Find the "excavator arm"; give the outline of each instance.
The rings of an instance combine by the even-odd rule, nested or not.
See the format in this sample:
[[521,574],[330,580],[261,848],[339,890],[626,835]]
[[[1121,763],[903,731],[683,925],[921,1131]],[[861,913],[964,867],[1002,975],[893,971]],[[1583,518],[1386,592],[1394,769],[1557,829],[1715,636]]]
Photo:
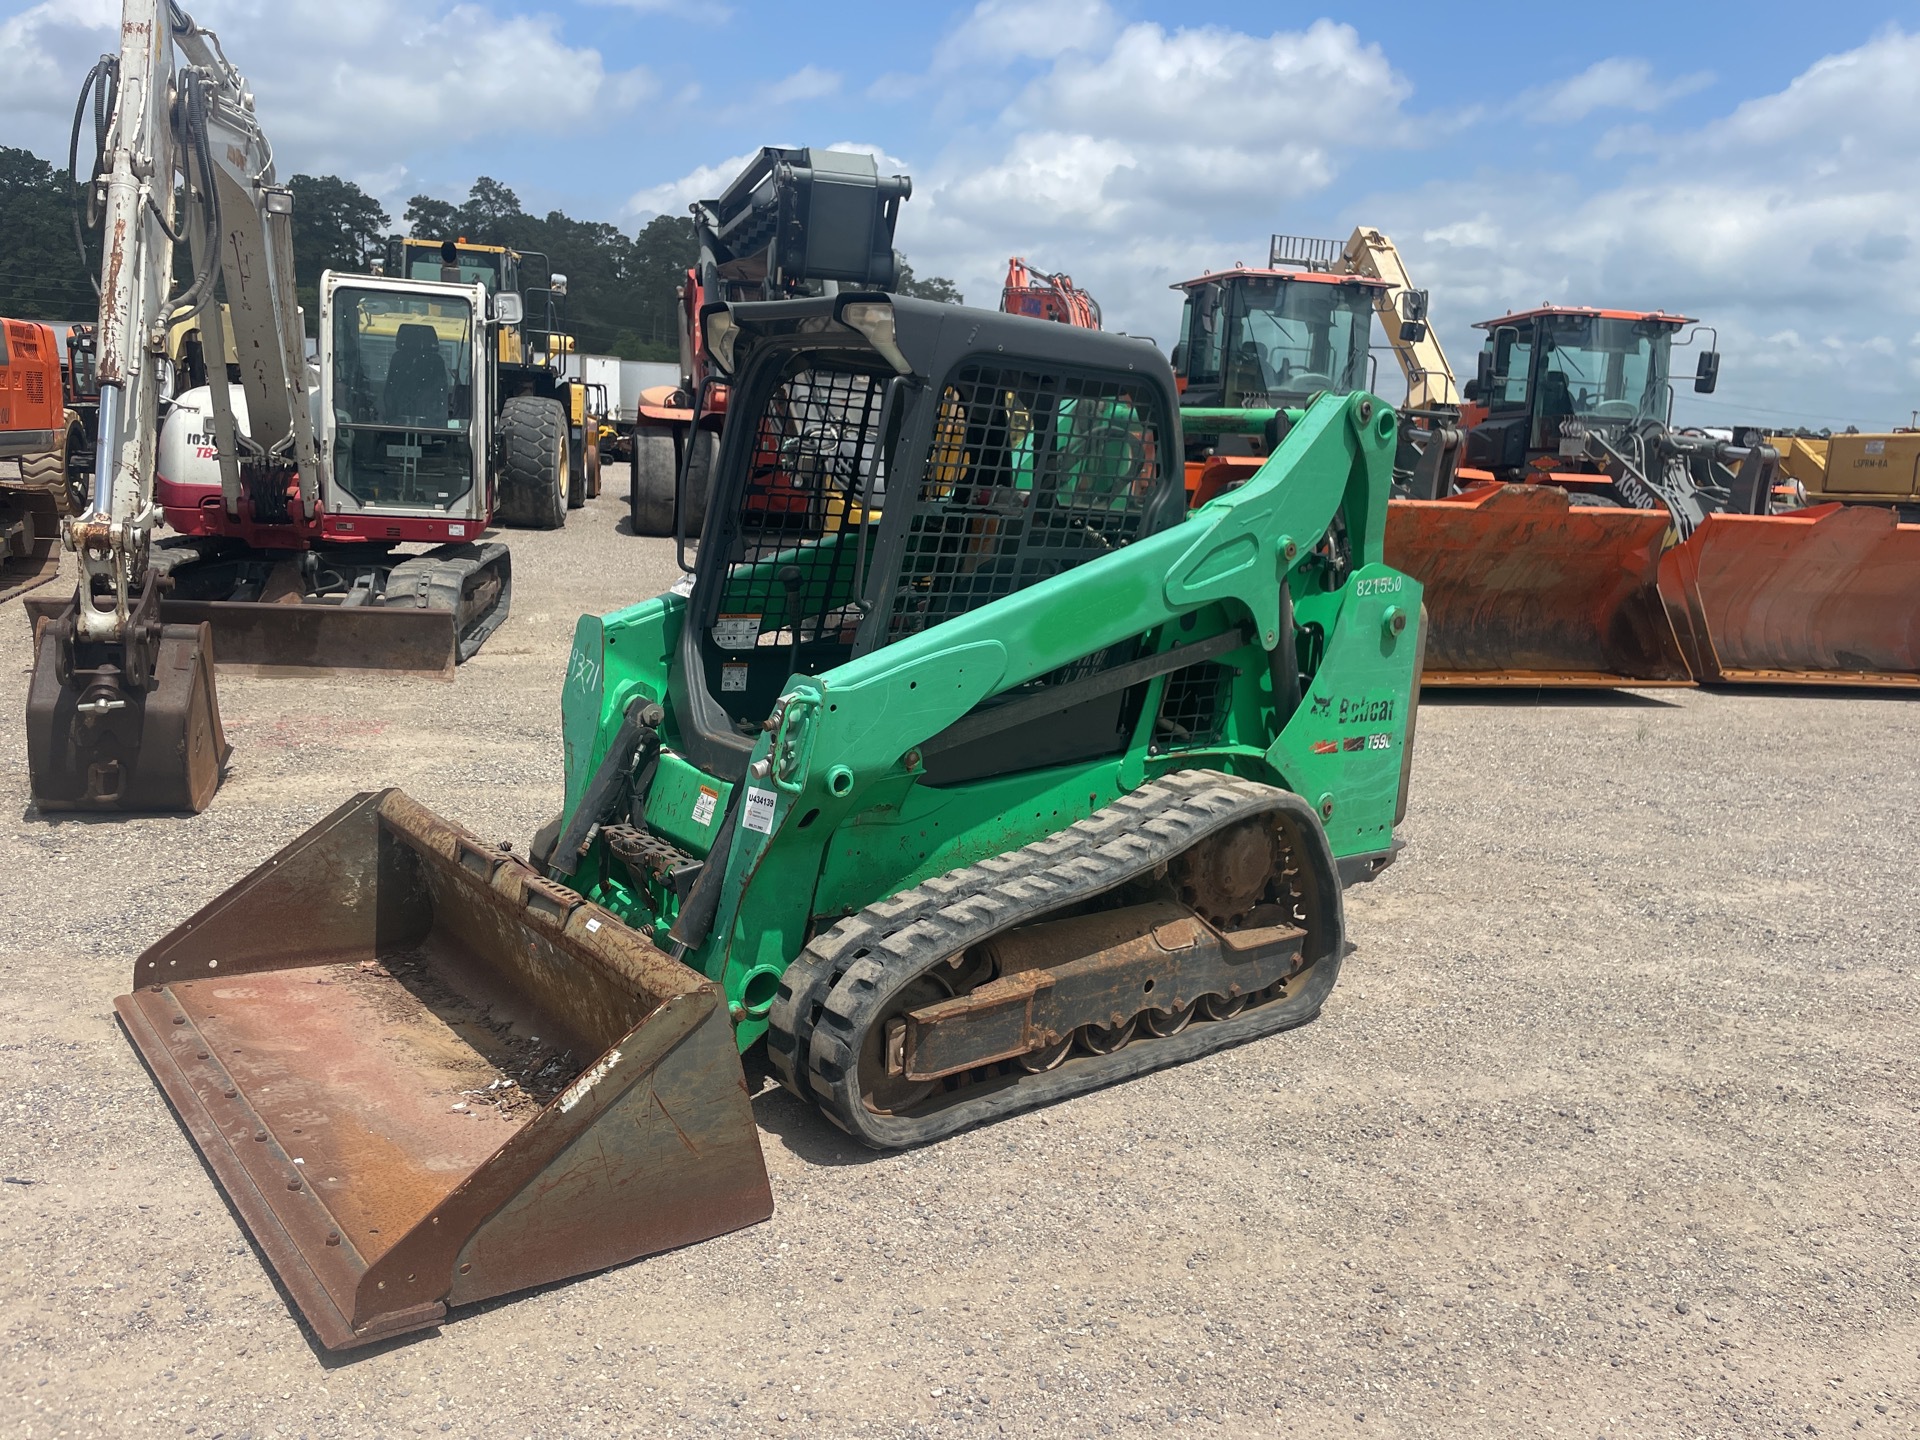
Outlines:
[[[282,521],[296,502],[306,521],[317,516],[325,478],[310,409],[290,242],[291,194],[275,184],[271,151],[255,120],[252,94],[213,36],[171,0],[123,0],[119,54],[102,65],[111,109],[91,186],[103,224],[98,334],[99,440],[90,508],[65,527],[65,544],[78,555],[79,581],[72,605],[41,629],[28,708],[29,764],[35,801],[42,809],[199,810],[211,799],[228,752],[219,720],[207,626],[163,624],[159,601],[168,580],[151,565],[159,423],[170,325],[193,314],[213,343],[210,393],[226,513]],[[237,427],[226,380],[225,332],[216,313],[216,288],[224,289],[249,416],[246,434]],[[182,291],[172,289],[176,245],[184,240],[192,258],[192,278]]]
[[1100,306],[1087,291],[1075,285],[1068,274],[1035,271],[1022,257],[1012,257],[1009,262],[1000,308],[1004,313],[1029,315],[1059,321],[1080,328],[1096,330],[1103,328]]
[[1415,411],[1449,409],[1457,410],[1461,402],[1459,386],[1438,338],[1426,320],[1426,292],[1414,288],[1404,262],[1391,240],[1376,228],[1358,226],[1347,241],[1342,254],[1343,272],[1383,281],[1389,287],[1376,292],[1375,311],[1408,385],[1407,409]]

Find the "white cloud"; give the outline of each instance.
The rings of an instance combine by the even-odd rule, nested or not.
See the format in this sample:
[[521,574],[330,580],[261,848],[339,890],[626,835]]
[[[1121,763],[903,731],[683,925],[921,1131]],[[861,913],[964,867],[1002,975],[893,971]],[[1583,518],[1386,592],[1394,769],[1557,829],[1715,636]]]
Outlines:
[[1715,77],[1709,72],[1698,72],[1663,81],[1656,78],[1650,63],[1641,58],[1611,57],[1600,60],[1573,78],[1522,93],[1515,108],[1532,119],[1554,124],[1571,124],[1602,110],[1623,110],[1647,114],[1663,108],[1670,102],[1711,85]]
[[755,98],[764,104],[781,105],[823,98],[838,93],[843,78],[838,73],[824,70],[809,64],[758,93]]
[[120,7],[112,0],[44,0],[0,22],[0,118],[12,143],[24,143],[50,157],[57,149],[64,162],[71,114],[80,83],[90,65],[114,38]]
[[702,3],[696,6],[687,0],[585,0],[589,4],[610,8],[626,9],[643,14],[666,14],[695,16],[704,24],[717,24],[732,18],[731,6],[714,3]]
[[1920,298],[1910,280],[1920,251],[1920,219],[1912,207],[1920,166],[1909,137],[1920,132],[1920,37],[1890,29],[1856,50],[1818,60],[1783,90],[1748,101],[1695,133],[1663,137],[1641,165],[1600,191],[1567,175],[1488,174],[1373,199],[1354,218],[1379,225],[1400,242],[1418,282],[1432,289],[1435,319],[1458,364],[1478,346],[1469,322],[1542,300],[1666,309],[1696,315],[1717,328],[1725,365],[1718,394],[1696,399],[1682,386],[1675,413],[1705,418],[1884,424],[1903,417],[1912,402],[1883,337],[1889,325],[1920,318]]
[[[551,15],[500,16],[478,5],[437,0],[330,0],[325,6],[261,4],[248,0],[196,0],[190,9],[197,21],[218,33],[228,56],[248,79],[282,172],[335,170],[358,176],[392,172],[395,161],[424,150],[528,133],[561,134],[653,95],[656,86],[644,68],[610,73],[596,50],[566,45]],[[49,0],[0,23],[0,124],[11,141],[63,159],[74,96],[91,59],[114,46],[119,8],[112,0]]]
[[935,50],[933,68],[938,72],[970,67],[995,67],[1021,60],[1052,60],[1071,52],[1099,48],[1117,29],[1117,18],[1104,0],[982,0]]
[[[714,198],[733,182],[761,151],[757,149],[710,165],[700,166],[673,180],[647,187],[633,193],[621,208],[622,215],[642,222],[661,214],[684,215],[695,201]],[[865,141],[841,140],[821,148],[872,155],[882,174],[910,174],[912,167],[905,161],[886,152],[883,147]]]
[[[993,303],[1009,252],[1023,254],[1043,268],[1067,270],[1099,296],[1111,326],[1146,333],[1168,330],[1178,306],[1161,286],[1234,258],[1263,258],[1267,231],[1280,228],[1283,206],[1324,191],[1357,155],[1419,142],[1402,108],[1411,89],[1376,45],[1366,44],[1352,27],[1321,20],[1304,30],[1257,35],[1215,26],[1171,30],[1146,22],[1110,30],[1103,42],[1090,20],[1016,91],[987,126],[959,128],[955,142],[915,174],[917,196],[903,214],[901,243],[920,273],[950,274],[972,298]],[[990,17],[1006,36],[1011,7],[979,7],[968,24]],[[953,93],[972,96],[972,72],[949,78]]]
[[660,214],[684,215],[695,201],[718,196],[758,153],[758,149],[711,165],[700,166],[676,179],[640,189],[631,195],[623,208],[623,214],[644,221]]

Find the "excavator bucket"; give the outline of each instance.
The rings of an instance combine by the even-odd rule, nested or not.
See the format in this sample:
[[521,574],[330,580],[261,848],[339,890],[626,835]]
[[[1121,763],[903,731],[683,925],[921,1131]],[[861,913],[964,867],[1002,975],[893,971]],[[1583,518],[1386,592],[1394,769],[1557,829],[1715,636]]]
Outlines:
[[59,546],[60,522],[57,497],[52,491],[9,487],[0,490],[0,603],[56,578],[60,564]]
[[1699,679],[1708,682],[1820,683],[1906,687],[1920,685],[1920,525],[1900,524],[1890,507],[1826,504],[1780,516],[1710,515],[1688,540],[1669,551],[1660,564],[1659,585],[1688,661]]
[[770,1217],[772,1197],[723,994],[606,912],[393,790],[356,796],[138,957],[134,992],[115,1001],[125,1027],[260,1249],[324,1347],[339,1350],[438,1324],[448,1309],[699,1241]]
[[201,813],[217,792],[231,749],[224,737],[214,678],[213,643],[207,625],[160,624],[153,627],[146,663],[148,683],[137,683],[118,666],[84,663],[126,656],[110,647],[76,645],[71,637],[74,598],[54,611],[35,616],[34,663],[29,682],[26,716],[30,789],[38,810]]
[[1587,686],[1687,684],[1691,677],[1660,598],[1659,563],[1669,518],[1662,512],[1571,505],[1566,492],[1550,485],[1485,486],[1438,501],[1393,500],[1388,507],[1386,561],[1423,582],[1429,618],[1423,684]]

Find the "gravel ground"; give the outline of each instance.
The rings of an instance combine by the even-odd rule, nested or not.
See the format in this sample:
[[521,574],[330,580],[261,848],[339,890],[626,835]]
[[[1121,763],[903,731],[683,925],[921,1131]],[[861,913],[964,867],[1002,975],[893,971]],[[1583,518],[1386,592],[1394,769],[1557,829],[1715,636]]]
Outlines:
[[[216,805],[198,818],[50,822],[28,812],[22,727],[0,727],[1,802],[20,816],[0,873],[0,1216],[0,1433],[19,1435],[910,1435],[1695,1436],[1920,1434],[1920,1277],[1916,1273],[1914,816],[1920,703],[1868,694],[1707,693],[1430,699],[1423,715],[1404,859],[1348,903],[1356,949],[1322,1018],[1310,1027],[904,1155],[868,1156],[771,1087],[755,1100],[778,1207],[769,1225],[456,1315],[441,1331],[334,1360],[308,1341],[111,1015],[138,951],[354,791],[392,783],[481,832],[522,842],[560,800],[557,700],[574,616],[656,592],[674,577],[667,545],[624,534],[621,471],[558,535],[515,534],[515,615],[454,682],[221,678],[221,701],[236,760]],[[22,714],[30,654],[17,609],[0,623],[0,713]]]

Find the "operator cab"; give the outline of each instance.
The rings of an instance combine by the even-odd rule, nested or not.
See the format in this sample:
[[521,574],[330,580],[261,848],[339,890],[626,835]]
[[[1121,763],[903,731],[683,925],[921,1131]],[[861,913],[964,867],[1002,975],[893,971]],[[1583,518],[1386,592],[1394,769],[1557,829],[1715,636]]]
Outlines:
[[1336,243],[1276,235],[1268,267],[1212,272],[1171,287],[1186,293],[1180,340],[1172,360],[1187,406],[1232,408],[1301,407],[1321,392],[1370,389],[1370,338],[1377,293],[1389,288],[1383,280],[1332,272],[1339,255]]
[[520,253],[501,246],[473,244],[464,240],[437,240],[405,236],[395,243],[394,272],[402,278],[471,285],[476,283],[484,285],[489,295],[517,292],[520,285]]
[[[836,296],[707,307],[706,346],[733,386],[682,641],[686,673],[703,681],[674,690],[679,747],[707,772],[737,776],[791,675],[822,673],[1116,550],[1183,517],[1173,378],[1133,339],[987,311],[873,293]],[[1006,770],[1009,747],[1031,765],[1055,764],[1123,748],[1138,696],[1117,691],[1049,715],[1021,732],[927,758],[932,784]],[[1006,704],[1068,678],[1056,674],[989,701]],[[1092,655],[1082,663],[1096,670],[1116,658]]]
[[486,454],[475,446],[476,416],[490,413],[485,362],[486,326],[473,280],[462,288],[329,274],[323,282],[329,324],[322,345],[324,437],[330,438],[333,477],[341,492],[335,502],[343,508],[373,511],[430,512],[478,518],[483,512]]
[[[1487,420],[1470,432],[1466,462],[1507,479],[1539,459],[1570,469],[1585,459],[1587,434],[1621,430],[1648,421],[1666,423],[1671,412],[1670,361],[1674,335],[1694,320],[1669,313],[1545,306],[1477,324],[1486,333],[1475,378],[1465,398],[1487,409]],[[1700,381],[1717,363],[1717,356],[1703,354]]]

